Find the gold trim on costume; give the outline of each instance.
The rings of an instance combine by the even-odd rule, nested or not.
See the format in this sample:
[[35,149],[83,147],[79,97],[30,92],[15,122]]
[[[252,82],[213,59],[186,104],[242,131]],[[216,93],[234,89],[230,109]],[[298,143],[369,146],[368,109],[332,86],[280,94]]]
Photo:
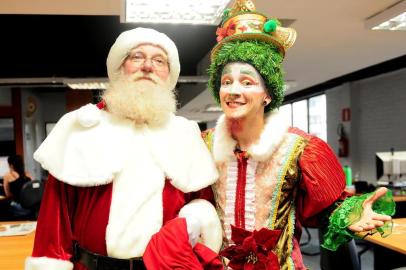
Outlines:
[[219,49],[227,42],[235,40],[257,40],[275,44],[284,57],[286,50],[292,47],[296,39],[297,35],[296,31],[292,28],[286,28],[278,25],[272,30],[269,29],[265,30],[264,26],[269,21],[267,17],[260,13],[256,12],[254,4],[252,0],[235,0],[233,7],[229,10],[228,16],[222,24],[217,30],[217,38],[218,44],[213,49],[211,53],[211,59],[213,60]]

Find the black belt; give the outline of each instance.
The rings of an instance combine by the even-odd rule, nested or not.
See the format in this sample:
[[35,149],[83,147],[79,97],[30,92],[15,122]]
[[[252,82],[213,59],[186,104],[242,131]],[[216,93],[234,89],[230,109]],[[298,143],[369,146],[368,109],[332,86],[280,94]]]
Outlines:
[[119,259],[101,255],[99,254],[93,253],[83,248],[76,242],[75,242],[73,246],[74,256],[73,258],[75,262],[79,262],[90,270],[146,270],[146,268],[141,257],[134,258],[130,259]]

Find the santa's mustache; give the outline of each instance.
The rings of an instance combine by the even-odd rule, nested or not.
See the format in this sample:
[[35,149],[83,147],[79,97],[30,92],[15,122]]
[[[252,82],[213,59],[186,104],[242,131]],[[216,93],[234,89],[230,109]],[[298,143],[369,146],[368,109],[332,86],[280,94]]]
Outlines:
[[156,84],[161,84],[162,82],[162,81],[158,76],[153,73],[145,73],[143,72],[139,71],[135,73],[128,76],[128,80],[131,82],[135,82],[140,80],[142,79],[149,80]]

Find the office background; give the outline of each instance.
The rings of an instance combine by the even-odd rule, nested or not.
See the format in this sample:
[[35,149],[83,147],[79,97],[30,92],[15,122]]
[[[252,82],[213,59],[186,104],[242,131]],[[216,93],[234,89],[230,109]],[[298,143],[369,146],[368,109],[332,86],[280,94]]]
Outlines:
[[[69,88],[68,81],[106,81],[105,61],[109,48],[120,32],[138,26],[153,27],[168,34],[178,46],[182,65],[181,79],[177,87],[179,103],[178,114],[200,122],[202,127],[212,127],[220,113],[212,110],[215,105],[206,88],[206,70],[208,65],[210,48],[215,44],[215,26],[152,24],[127,24],[119,22],[123,1],[109,0],[86,1],[72,0],[51,1],[3,0],[0,4],[1,41],[0,48],[0,96],[1,138],[8,140],[12,136],[16,141],[15,152],[23,154],[28,169],[38,178],[43,178],[44,174],[32,158],[32,154],[46,136],[46,126],[50,127],[65,113],[88,102],[95,102],[100,92],[96,90],[76,90]],[[389,150],[406,151],[406,125],[404,119],[406,112],[406,45],[406,35],[404,31],[374,31],[364,26],[369,18],[399,2],[395,0],[370,1],[366,0],[332,2],[319,0],[309,3],[257,0],[256,5],[258,10],[281,19],[282,23],[298,30],[298,38],[294,47],[286,53],[285,65],[287,86],[285,104],[306,100],[314,96],[325,95],[326,140],[337,153],[339,146],[337,129],[341,124],[348,137],[349,145],[349,156],[340,158],[342,164],[351,166],[358,178],[376,184],[375,153]],[[350,118],[343,122],[343,110],[350,112]]]

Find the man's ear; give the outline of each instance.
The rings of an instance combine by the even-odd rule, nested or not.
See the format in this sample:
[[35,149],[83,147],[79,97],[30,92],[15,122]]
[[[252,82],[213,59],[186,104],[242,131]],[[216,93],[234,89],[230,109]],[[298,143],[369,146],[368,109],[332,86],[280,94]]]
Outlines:
[[264,106],[266,106],[270,104],[272,100],[270,96],[266,96],[264,99]]

